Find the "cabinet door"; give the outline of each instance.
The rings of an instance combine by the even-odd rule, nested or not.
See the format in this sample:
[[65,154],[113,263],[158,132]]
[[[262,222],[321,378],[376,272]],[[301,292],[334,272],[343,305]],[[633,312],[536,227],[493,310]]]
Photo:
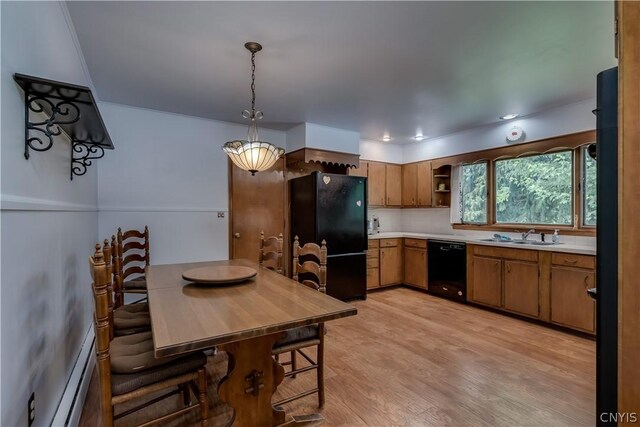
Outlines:
[[402,205],[408,207],[412,207],[417,205],[417,163],[407,164],[402,166]]
[[395,246],[397,247],[388,247],[380,249],[380,286],[395,284],[402,282],[403,267],[401,253],[401,247]]
[[385,206],[385,183],[386,169],[384,163],[369,162],[368,167],[368,204],[371,206]]
[[389,164],[386,167],[386,206],[401,206],[402,202],[402,166]]
[[366,161],[360,160],[359,163],[359,168],[349,168],[348,173],[348,175],[352,176],[367,177],[368,171],[368,162]]
[[586,290],[591,287],[595,287],[595,274],[593,270],[579,269],[565,267],[553,266],[551,269],[551,288],[550,292],[551,306],[551,322],[589,332],[595,332],[595,301],[588,296]]
[[427,265],[426,250],[408,247],[405,247],[404,258],[404,273],[405,283],[425,289],[427,288]]
[[417,163],[417,205],[423,207],[431,206],[432,202],[432,179],[431,162],[428,161]]
[[504,260],[504,308],[511,311],[530,316],[539,317],[539,283],[538,264],[536,263],[511,260]]
[[380,283],[379,278],[379,269],[377,268],[367,268],[367,289],[370,289],[379,287]]
[[499,259],[473,256],[473,301],[479,303],[497,307],[501,307],[502,281],[502,261]]

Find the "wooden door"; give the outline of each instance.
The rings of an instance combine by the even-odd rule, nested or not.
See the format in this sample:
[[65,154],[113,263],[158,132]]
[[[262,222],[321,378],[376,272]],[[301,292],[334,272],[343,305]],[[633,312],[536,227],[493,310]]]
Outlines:
[[473,301],[476,302],[496,307],[501,307],[502,293],[502,262],[500,259],[475,256],[473,258]]
[[380,249],[380,286],[402,283],[403,268],[401,252],[401,247],[396,246],[394,247],[386,247]]
[[553,266],[551,269],[550,296],[551,316],[551,322],[589,332],[595,332],[595,301],[587,295],[587,289],[595,286],[595,274],[593,270],[580,269],[565,267]]
[[368,169],[368,162],[366,161],[360,160],[359,163],[359,168],[349,168],[348,171],[348,175],[352,176],[367,177]]
[[417,192],[417,205],[423,207],[430,207],[432,204],[432,178],[431,161],[425,161],[417,164]]
[[425,289],[427,288],[427,257],[426,259],[427,252],[426,250],[417,248],[405,247],[404,256],[404,279],[405,283]]
[[385,206],[385,185],[386,169],[384,163],[372,162],[368,162],[368,204],[371,206]]
[[410,164],[402,165],[402,205],[406,207],[415,207],[417,204],[417,164],[415,163]]
[[511,260],[504,260],[504,308],[508,310],[529,316],[539,317],[539,281],[538,264],[536,263]]
[[266,236],[276,236],[281,233],[285,235],[285,196],[284,159],[280,158],[272,168],[267,171],[259,172],[254,176],[229,162],[231,170],[230,175],[230,259],[246,258],[258,263],[259,240],[260,232],[264,231]]
[[386,166],[386,206],[402,206],[402,168],[400,165],[388,164]]

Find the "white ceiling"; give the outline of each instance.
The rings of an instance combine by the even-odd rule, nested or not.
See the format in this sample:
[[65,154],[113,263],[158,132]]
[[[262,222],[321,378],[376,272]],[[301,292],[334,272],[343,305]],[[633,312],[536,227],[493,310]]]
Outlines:
[[613,55],[613,2],[185,2],[72,2],[67,3],[99,100],[242,123],[240,112],[249,106],[250,55],[243,47],[244,41],[260,41],[265,49],[257,55],[257,107],[265,112],[263,126],[283,129],[304,121],[360,132],[363,139],[380,140],[387,131],[396,143],[412,142],[411,137],[421,130],[428,138],[498,121],[499,115],[514,112],[524,115],[595,96],[595,74],[616,64]]

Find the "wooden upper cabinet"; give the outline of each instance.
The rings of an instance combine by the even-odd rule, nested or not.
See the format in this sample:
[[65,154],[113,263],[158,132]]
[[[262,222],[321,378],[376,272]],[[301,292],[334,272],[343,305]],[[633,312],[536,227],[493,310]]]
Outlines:
[[417,164],[415,163],[408,164],[402,165],[402,205],[406,207],[413,207],[417,206],[418,202],[417,197]]
[[432,180],[431,161],[424,161],[417,164],[416,169],[416,182],[417,206],[424,207],[430,207],[432,204]]
[[386,188],[386,166],[384,163],[372,162],[368,162],[368,204],[371,206],[385,206]]
[[348,173],[348,175],[352,176],[367,177],[368,175],[368,162],[366,161],[360,160],[359,163],[359,168],[349,168]]
[[390,164],[386,164],[386,206],[402,206],[402,168],[400,165]]
[[551,269],[550,296],[551,314],[551,321],[560,325],[567,326],[589,332],[595,332],[595,301],[587,295],[587,289],[595,286],[595,274],[593,270],[582,269],[567,267],[553,266]]
[[504,308],[508,310],[529,316],[535,317],[539,317],[539,284],[538,263],[510,260],[504,260]]
[[473,280],[472,284],[473,288],[473,301],[479,303],[496,307],[501,307],[502,287],[502,270],[501,266],[502,262],[500,259],[473,256]]

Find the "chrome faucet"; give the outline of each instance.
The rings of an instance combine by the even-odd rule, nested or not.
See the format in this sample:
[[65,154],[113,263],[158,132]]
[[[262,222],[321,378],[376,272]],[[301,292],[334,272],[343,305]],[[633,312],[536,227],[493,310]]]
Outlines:
[[522,233],[522,240],[528,240],[526,239],[530,236],[529,235],[536,232],[535,229],[531,229],[525,233]]

